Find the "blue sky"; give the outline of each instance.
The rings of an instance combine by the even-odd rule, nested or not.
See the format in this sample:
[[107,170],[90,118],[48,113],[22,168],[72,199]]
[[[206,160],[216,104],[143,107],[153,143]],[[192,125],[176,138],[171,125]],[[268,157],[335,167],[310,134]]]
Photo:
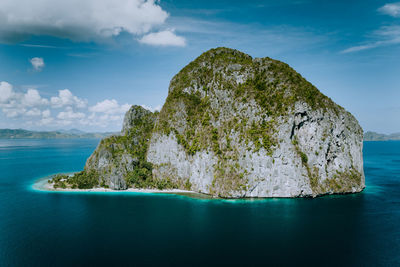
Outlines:
[[203,52],[211,48],[222,46],[238,49],[255,57],[271,57],[288,63],[329,97],[355,115],[364,129],[386,133],[400,132],[400,2],[366,0],[362,1],[310,1],[306,0],[288,1],[166,1],[122,0],[43,0],[34,4],[28,0],[2,0],[0,7],[0,128],[21,128],[37,130],[47,130],[77,128],[88,131],[116,131],[120,129],[124,113],[131,104],[143,105],[151,109],[160,108],[165,100],[170,79],[183,67]]

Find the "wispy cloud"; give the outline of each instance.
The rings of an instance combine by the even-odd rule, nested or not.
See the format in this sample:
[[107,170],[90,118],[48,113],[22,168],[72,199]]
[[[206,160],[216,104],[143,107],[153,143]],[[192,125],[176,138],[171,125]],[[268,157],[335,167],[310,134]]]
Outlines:
[[[397,24],[389,26],[384,26],[375,31],[369,35],[369,40],[361,44],[356,45],[340,51],[340,53],[351,53],[356,52],[382,47],[400,44],[400,25]],[[395,2],[393,3],[388,3],[377,9],[377,11],[383,14],[391,16],[396,18],[400,16],[400,2]]]
[[265,26],[257,23],[247,24],[238,23],[221,20],[209,20],[197,19],[189,17],[178,17],[174,16],[169,21],[169,26],[175,28],[177,32],[184,33],[191,45],[192,46],[210,47],[221,46],[228,46],[247,51],[255,50],[260,51],[259,44],[263,44],[261,53],[267,51],[269,55],[273,55],[289,51],[297,51],[301,50],[314,49],[318,46],[329,45],[335,37],[330,33],[320,34],[310,29],[285,25],[270,26],[266,28]]
[[90,58],[94,57],[98,55],[98,53],[68,53],[70,54],[66,54],[71,57],[82,58]]
[[364,44],[366,45],[361,45],[350,47],[346,49],[341,51],[341,53],[345,54],[346,53],[358,52],[359,51],[371,49],[377,47],[378,47],[380,42],[374,42],[376,43]]
[[376,31],[372,34],[372,40],[366,43],[351,47],[341,51],[341,53],[349,53],[361,51],[380,47],[393,45],[400,44],[400,26],[395,25],[393,26],[385,26]]
[[61,47],[49,45],[45,45],[31,44],[20,44],[20,46],[26,47],[41,48],[45,48],[58,49],[62,49],[66,47]]
[[397,2],[393,3],[388,3],[378,9],[378,11],[384,14],[394,17],[400,17],[400,2]]

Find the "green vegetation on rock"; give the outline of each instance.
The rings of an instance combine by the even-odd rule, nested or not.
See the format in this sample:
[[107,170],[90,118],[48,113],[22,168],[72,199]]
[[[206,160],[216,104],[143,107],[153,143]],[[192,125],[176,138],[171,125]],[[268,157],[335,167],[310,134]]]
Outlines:
[[94,171],[87,172],[83,171],[81,171],[70,176],[68,175],[58,174],[53,177],[50,181],[50,182],[54,183],[54,188],[60,188],[64,189],[69,188],[76,189],[89,189],[95,187],[99,185],[98,176],[98,174]]
[[345,193],[346,192],[352,192],[352,187],[361,185],[362,179],[362,175],[357,170],[353,169],[343,172],[341,172],[337,171],[335,175],[331,179],[327,179],[322,187],[324,187],[323,190],[328,191],[341,192]]
[[[285,114],[289,109],[293,109],[296,102],[302,101],[315,109],[326,109],[330,108],[334,110],[340,108],[285,63],[268,58],[257,59],[253,60],[250,56],[236,50],[225,48],[216,48],[204,53],[180,71],[171,81],[169,95],[159,117],[159,121],[154,131],[166,134],[175,133],[179,143],[184,147],[188,154],[192,155],[198,151],[213,147],[214,153],[221,154],[222,145],[215,142],[215,122],[221,119],[220,109],[213,108],[212,101],[219,97],[215,90],[225,90],[228,96],[231,92],[235,103],[226,103],[227,107],[233,108],[231,116],[227,116],[226,120],[223,125],[219,125],[218,129],[233,129],[239,132],[242,140],[252,140],[254,152],[263,148],[271,154],[278,145],[275,135],[277,118]],[[258,113],[253,115],[262,117],[261,124],[250,120],[245,116],[241,115],[236,104],[242,102],[250,104],[255,101],[260,109]],[[246,81],[239,83],[233,78],[242,75]],[[218,133],[222,139],[230,134]],[[224,75],[231,72],[232,76]],[[231,67],[237,71],[230,71]],[[194,92],[193,88],[200,88]]]
[[[353,157],[358,160],[360,151],[350,148],[359,146],[357,136],[363,133],[354,117],[332,101],[287,64],[270,58],[255,58],[236,50],[225,48],[216,48],[205,52],[185,67],[171,80],[168,96],[160,113],[153,113],[135,105],[126,114],[121,134],[111,136],[102,140],[96,150],[88,160],[83,172],[67,177],[54,179],[54,185],[60,187],[88,188],[98,186],[115,189],[138,188],[149,188],[166,189],[177,188],[198,191],[221,197],[241,197],[250,194],[276,196],[277,192],[289,193],[281,185],[286,184],[292,194],[316,195],[328,192],[343,192],[363,188],[363,174],[359,162],[353,163]],[[331,163],[342,154],[347,158],[337,165]],[[290,175],[302,176],[307,180],[293,179]],[[344,142],[342,136],[351,135],[351,139]],[[279,175],[283,175],[286,182],[279,181]],[[293,187],[296,182],[301,190]]]

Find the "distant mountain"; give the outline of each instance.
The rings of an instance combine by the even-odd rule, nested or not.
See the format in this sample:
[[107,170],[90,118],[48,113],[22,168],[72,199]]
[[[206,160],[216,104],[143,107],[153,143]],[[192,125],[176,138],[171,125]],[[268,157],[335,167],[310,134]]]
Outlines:
[[58,132],[64,133],[77,135],[86,134],[87,132],[82,131],[78,129],[77,129],[73,128],[75,129],[64,130],[66,129],[55,130]]
[[96,138],[100,139],[111,135],[115,133],[110,132],[102,133],[87,133],[76,129],[61,131],[32,131],[21,129],[0,129],[0,139],[58,139],[63,139],[86,138]]
[[395,133],[387,135],[370,131],[368,131],[364,133],[364,141],[383,141],[396,140],[400,140],[400,133]]

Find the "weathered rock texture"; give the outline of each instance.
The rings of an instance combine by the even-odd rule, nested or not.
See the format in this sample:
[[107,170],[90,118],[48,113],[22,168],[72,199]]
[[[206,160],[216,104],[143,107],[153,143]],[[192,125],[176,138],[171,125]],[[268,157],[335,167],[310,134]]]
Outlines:
[[363,131],[354,117],[323,94],[286,64],[269,58],[253,58],[239,51],[225,48],[216,48],[203,54],[180,71],[171,81],[167,100],[158,116],[135,106],[126,114],[122,135],[108,138],[102,141],[87,163],[85,170],[94,170],[100,174],[101,181],[116,189],[126,189],[128,176],[140,162],[152,163],[152,180],[165,181],[174,186],[220,197],[301,197],[327,194],[359,192],[365,187],[362,152]]
[[127,189],[128,185],[127,177],[144,162],[149,140],[156,116],[157,115],[139,106],[132,106],[125,116],[123,124],[123,128],[120,135],[116,135],[108,137],[102,140],[94,152],[87,161],[85,167],[85,173],[95,172],[99,179],[99,183],[104,186],[105,185],[113,189],[121,190],[122,189]]

